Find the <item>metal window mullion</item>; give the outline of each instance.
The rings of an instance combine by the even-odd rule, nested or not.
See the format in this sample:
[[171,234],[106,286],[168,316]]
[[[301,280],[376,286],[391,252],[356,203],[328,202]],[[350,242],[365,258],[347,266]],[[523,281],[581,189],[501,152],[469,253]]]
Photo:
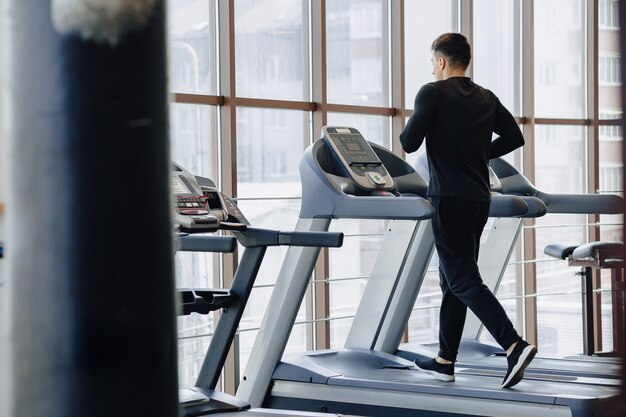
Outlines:
[[[522,114],[526,119],[527,123],[523,124],[522,129],[526,143],[522,151],[522,163],[524,175],[533,183],[535,182],[535,139],[534,84],[534,30],[534,0],[521,1],[522,57],[522,72],[523,76],[522,93]],[[523,332],[527,340],[531,343],[537,344],[537,303],[535,297],[524,297],[523,308],[518,310],[518,323],[522,324]],[[521,288],[523,297],[527,294],[535,294],[537,286],[536,265],[532,263],[525,263],[523,269],[522,283]],[[522,252],[524,261],[535,258],[536,248],[535,230],[531,227],[523,229],[523,237]],[[535,219],[525,219],[524,226],[531,226],[535,224]]]
[[[585,28],[586,56],[582,57],[586,65],[586,93],[587,97],[586,104],[587,118],[591,120],[591,124],[587,128],[587,182],[586,187],[588,193],[596,193],[599,189],[599,79],[598,68],[599,38],[597,21],[598,11],[598,2],[594,0],[587,0],[586,5],[586,13],[583,13],[583,24]],[[597,292],[593,298],[593,305],[595,350],[602,350],[601,296]],[[588,241],[598,241],[600,236],[599,215],[588,215],[587,221],[590,225],[587,229]],[[595,290],[601,287],[601,277],[598,270],[593,270],[592,287]]]
[[[311,0],[311,15],[312,53],[311,62],[313,102],[316,104],[312,119],[312,128],[313,136],[310,140],[314,141],[320,133],[323,126],[327,125],[327,75],[326,32],[326,0]],[[316,349],[330,348],[330,324],[328,320],[330,308],[329,286],[327,280],[329,268],[329,262],[328,249],[323,247],[316,263],[314,272],[316,281],[325,281],[323,282],[316,282],[310,287],[315,294],[310,298],[313,309],[311,318],[307,316],[307,320],[312,319],[311,327],[313,330],[314,340],[307,340],[307,345]]]
[[[521,63],[522,59],[522,53],[521,48],[522,42],[521,9],[521,4],[522,0],[513,0],[514,20],[513,18],[514,44],[515,51],[513,55],[514,57],[514,87],[515,95],[514,108],[511,109],[514,116],[524,115],[521,107],[522,97],[521,93],[523,84],[522,69]],[[516,121],[520,124],[526,123],[526,120],[519,120],[523,117],[516,117]]]
[[[235,64],[235,55],[234,0],[218,0],[219,42],[220,93],[224,98],[224,105],[220,107],[220,158],[221,162],[220,167],[221,189],[224,194],[236,197],[237,193],[236,174],[237,170],[236,159],[236,109],[234,99],[236,95]],[[238,358],[239,351],[231,347],[224,366],[222,377],[225,393],[235,394],[239,380]],[[223,254],[223,282],[225,287],[230,287],[237,267],[237,251],[234,254]],[[233,346],[238,348],[238,335],[235,335]]]
[[205,105],[209,105],[222,106],[224,103],[224,97],[219,95],[196,94],[188,93],[170,93],[170,101],[176,103],[201,104]]
[[[460,20],[459,18],[460,26],[460,31],[468,40],[470,45],[473,45],[473,0],[460,0],[459,6]],[[467,76],[471,78],[473,75],[473,60],[470,60],[470,63],[468,67],[466,72]]]
[[451,5],[451,18],[450,27],[452,28],[451,32],[460,32],[462,25],[460,21],[461,12],[460,14],[461,4],[461,0],[449,0]]
[[392,95],[391,74],[392,74],[391,61],[392,45],[390,44],[391,40],[391,28],[390,24],[391,14],[391,4],[392,0],[382,0],[381,27],[381,38],[382,76],[382,88],[383,104],[392,110],[387,118],[387,123],[383,138],[383,145],[391,149],[393,141],[390,124],[391,118],[395,113],[392,102]]
[[404,0],[391,0],[390,29],[391,55],[391,108],[398,109],[392,117],[391,124],[391,151],[403,158],[405,155],[399,140],[399,136],[405,125],[405,59],[404,36]]

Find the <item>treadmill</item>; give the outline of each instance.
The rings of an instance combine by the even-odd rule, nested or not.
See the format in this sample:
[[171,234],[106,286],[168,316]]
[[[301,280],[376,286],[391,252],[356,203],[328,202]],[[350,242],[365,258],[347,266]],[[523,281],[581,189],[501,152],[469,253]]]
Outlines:
[[[218,309],[226,309],[218,321],[195,386],[178,390],[182,416],[198,416],[207,415],[225,417],[239,416],[244,417],[258,416],[263,417],[325,417],[329,414],[251,408],[250,404],[236,397],[215,390],[223,366],[266,250],[270,246],[341,246],[343,238],[341,233],[319,232],[286,232],[250,227],[248,222],[233,200],[220,192],[211,180],[193,175],[173,162],[171,170],[171,187],[175,197],[174,220],[177,230],[175,234],[175,247],[177,251],[211,252],[224,253],[234,252],[238,241],[245,248],[230,289],[186,288],[177,290],[181,306],[180,315],[207,314]],[[219,230],[230,230],[235,236],[221,236],[214,233]]]
[[[496,158],[489,163],[496,177],[494,190],[509,195],[532,196],[538,198],[545,204],[548,214],[621,214],[622,197],[614,195],[582,194],[550,194],[539,191],[516,169],[502,158]],[[525,379],[567,379],[572,382],[582,381],[586,383],[605,383],[606,379],[621,379],[621,366],[618,358],[579,355],[563,358],[542,358],[539,353],[525,371]],[[511,254],[522,226],[522,219],[506,219],[498,218],[495,222],[485,245],[481,246],[478,264],[484,282],[492,292],[496,293],[506,269]],[[489,372],[505,373],[507,368],[506,355],[500,346],[478,341],[483,326],[473,313],[469,310],[457,361],[457,367],[466,367],[474,372],[479,369]],[[426,345],[414,343],[401,344],[395,354],[411,361],[419,357],[435,355],[438,348],[437,344]],[[423,154],[418,157],[416,168],[421,175],[428,176],[427,156]],[[434,240],[432,244],[434,250]]]
[[[527,416],[531,415],[572,416],[611,415],[619,389],[615,384],[573,384],[563,381],[523,381],[512,389],[502,390],[500,386],[503,375],[481,372],[457,372],[456,382],[446,384],[417,371],[412,362],[393,354],[399,346],[383,346],[406,325],[421,282],[420,271],[426,271],[433,245],[414,245],[433,234],[428,220],[433,210],[424,198],[427,183],[411,166],[384,148],[366,141],[356,129],[347,127],[325,127],[322,137],[306,150],[300,166],[303,200],[297,230],[327,230],[332,218],[389,219],[376,262],[344,348],[310,352],[303,354],[282,356],[319,250],[289,248],[245,371],[237,395],[254,406],[379,416]],[[502,195],[493,197],[493,210],[497,211],[500,201],[520,210],[518,216],[533,211],[523,197]],[[528,200],[538,208],[542,205],[532,198]]]

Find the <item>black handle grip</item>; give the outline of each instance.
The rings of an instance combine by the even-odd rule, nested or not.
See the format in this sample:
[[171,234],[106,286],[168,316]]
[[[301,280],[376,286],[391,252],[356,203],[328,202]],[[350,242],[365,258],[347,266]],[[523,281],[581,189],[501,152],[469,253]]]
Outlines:
[[230,253],[234,251],[237,245],[236,239],[231,236],[201,235],[188,235],[186,236],[182,236],[177,239],[177,250],[181,251],[204,252],[209,252]]
[[279,245],[311,247],[341,247],[343,243],[343,233],[331,232],[279,232]]
[[221,222],[219,228],[222,230],[239,231],[243,231],[247,230],[247,225],[243,223],[225,222]]

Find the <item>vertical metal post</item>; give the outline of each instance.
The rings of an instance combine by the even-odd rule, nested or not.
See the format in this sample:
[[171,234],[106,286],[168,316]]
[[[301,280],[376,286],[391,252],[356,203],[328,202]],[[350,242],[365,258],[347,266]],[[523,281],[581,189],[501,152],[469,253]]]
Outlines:
[[[582,23],[585,28],[586,53],[583,57],[583,65],[586,65],[586,118],[591,120],[591,124],[587,128],[587,161],[588,165],[586,179],[587,177],[586,189],[587,193],[596,193],[599,189],[599,90],[598,65],[598,2],[594,0],[587,1]],[[601,293],[594,293],[592,308],[594,312],[594,327],[595,331],[592,336],[595,341],[594,350],[602,351],[602,334]],[[587,241],[596,241],[600,239],[599,215],[587,215],[587,222],[591,224],[587,228]],[[592,285],[594,289],[600,288],[601,279],[600,268],[593,271]]]
[[404,0],[391,0],[391,25],[390,29],[391,35],[391,106],[396,111],[392,118],[391,133],[392,139],[391,144],[391,150],[396,154],[402,157],[404,156],[404,152],[400,143],[399,136],[405,125],[405,116],[403,111],[406,107],[405,102],[405,66],[404,57],[405,53],[404,46]]
[[611,269],[611,287],[612,309],[613,331],[613,350],[619,353],[623,352],[624,348],[624,334],[619,330],[625,328],[626,323],[625,319],[624,302],[625,301],[624,294],[625,289],[624,274],[624,268],[619,266]]
[[[221,147],[221,164],[222,192],[233,197],[237,197],[237,134],[236,130],[237,120],[235,66],[235,8],[234,0],[218,0],[220,75],[220,94],[224,96],[224,105],[220,107]],[[240,353],[231,349],[224,365],[223,389],[226,393],[235,394],[239,378],[235,357]],[[235,253],[223,255],[223,284],[226,288],[231,286],[234,278],[238,256],[236,251]]]
[[[4,22],[3,15],[5,11],[5,0],[0,0],[0,247],[5,238],[4,227],[5,198],[6,176],[5,171],[6,165],[4,147],[4,114],[5,110],[3,105],[4,81],[4,66],[7,61],[5,52],[3,39],[4,31]],[[8,349],[8,344],[4,342],[0,342],[0,369],[4,369],[0,374],[0,415],[8,415],[9,411],[5,408],[8,404],[9,392],[9,386],[10,364]],[[8,292],[4,286],[5,278],[5,262],[0,255],[0,340],[5,341],[10,339],[8,327],[10,322],[8,302],[9,302]]]
[[[619,35],[619,40],[621,57],[626,57],[626,5],[622,4],[625,2],[619,2],[619,25],[621,29]],[[624,413],[626,410],[626,348],[621,351],[622,374],[621,407]],[[622,82],[621,89],[621,102],[626,104],[626,83]],[[622,64],[620,68],[621,80],[626,80],[626,65]],[[621,340],[625,340],[626,336],[626,329],[622,327],[617,329]],[[622,140],[622,161],[626,161],[626,143]],[[626,120],[622,117],[621,127],[623,131],[626,131]],[[622,175],[622,184],[626,183],[626,177],[624,169]],[[623,213],[626,213],[626,205],[622,206]],[[626,257],[626,253],[622,254]]]
[[[89,38],[95,28],[113,30],[119,22],[108,22],[96,11],[93,21],[80,14],[74,17],[77,30],[65,31],[51,19],[51,0],[11,0],[7,17],[11,56],[8,66],[8,104],[11,109],[11,130],[8,139],[7,235],[10,289],[12,301],[12,391],[10,415],[14,417],[135,416],[143,415],[178,416],[173,264],[171,238],[165,37],[165,8],[163,0],[146,6],[144,20],[138,19],[116,39],[96,41]],[[65,2],[63,11],[73,15],[72,2]],[[118,3],[112,7],[126,8],[130,6]]]
[[[473,0],[460,0],[459,11],[460,9],[460,32],[467,38],[470,45],[473,45]],[[467,76],[471,78],[473,75],[473,60],[471,60],[466,72]]]
[[591,267],[583,267],[579,273],[581,277],[582,310],[583,326],[583,354],[590,356],[595,353],[594,334],[595,334],[594,327],[593,300],[593,272]]
[[[326,0],[313,0],[311,6],[312,38],[312,87],[313,95],[312,99],[316,104],[316,109],[313,113],[313,133],[312,141],[318,140],[322,127],[327,124],[327,65],[326,42]],[[314,308],[313,315],[315,331],[313,333],[315,340],[310,340],[310,347],[317,349],[325,349],[330,348],[330,324],[328,320],[330,315],[330,302],[329,285],[327,279],[329,275],[329,248],[322,248],[314,269],[315,281],[312,290],[315,294],[308,299],[314,299]]]
[[[534,130],[535,126],[534,101],[534,30],[534,0],[522,1],[522,69],[523,79],[522,102],[522,116],[527,119],[522,129],[526,144],[523,149],[523,173],[531,182],[535,183],[535,139]],[[537,302],[536,297],[525,297],[523,313],[520,322],[524,327],[525,338],[531,343],[537,344],[538,335],[537,328]],[[526,263],[524,266],[523,295],[535,294],[537,286],[536,279],[536,267],[534,263]],[[526,228],[524,232],[523,249],[523,260],[530,260],[536,258],[535,228]],[[535,225],[534,219],[525,219],[523,223],[527,226]],[[518,330],[522,330],[522,326],[518,324]]]

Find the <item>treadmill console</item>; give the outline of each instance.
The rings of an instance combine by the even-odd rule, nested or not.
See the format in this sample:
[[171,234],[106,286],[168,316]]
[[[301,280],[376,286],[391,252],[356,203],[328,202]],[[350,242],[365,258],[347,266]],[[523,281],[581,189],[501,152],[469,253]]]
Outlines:
[[345,127],[323,127],[322,131],[323,139],[330,149],[332,154],[338,161],[350,178],[360,187],[364,189],[373,191],[390,190],[394,188],[394,182],[387,170],[372,148],[357,129]]
[[227,217],[226,207],[221,195],[217,189],[200,185],[195,177],[177,164],[172,163],[170,179],[171,183],[171,189],[174,196],[174,212],[173,222],[182,231],[190,233],[209,232],[214,232],[219,228],[220,222],[225,221]]

